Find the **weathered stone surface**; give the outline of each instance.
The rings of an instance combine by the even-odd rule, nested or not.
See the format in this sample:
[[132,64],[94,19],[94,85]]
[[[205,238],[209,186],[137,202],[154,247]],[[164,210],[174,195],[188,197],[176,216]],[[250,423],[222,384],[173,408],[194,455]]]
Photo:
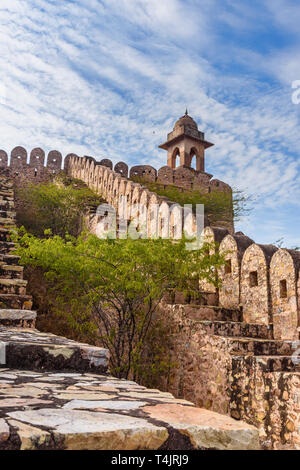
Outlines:
[[260,431],[261,441],[263,448],[282,449],[300,449],[299,430],[299,407],[300,373],[284,372],[280,360],[287,358],[270,358],[240,357],[234,359],[232,375],[233,379],[232,386],[235,392],[232,398],[231,407],[231,415],[238,419],[243,419],[255,425]]
[[272,255],[276,252],[277,248],[271,245],[261,245],[253,244],[247,248],[243,256],[241,267],[241,278],[240,282],[241,290],[241,303],[243,306],[243,319],[248,323],[255,323],[268,325],[271,321],[271,304],[269,280],[269,268]]
[[34,328],[35,324],[36,316],[36,312],[30,310],[10,309],[0,309],[0,325],[11,327]]
[[[168,378],[168,383],[161,381],[161,389],[171,391],[175,396],[179,396],[191,401],[200,407],[225,414],[229,413],[236,419],[241,419],[259,428],[260,432],[260,440],[264,448],[300,448],[299,397],[300,357],[297,342],[273,340],[271,325],[260,325],[243,322],[236,316],[232,322],[225,315],[236,310],[223,310],[226,321],[221,321],[215,316],[216,308],[205,309],[188,305],[163,305],[162,315],[167,323],[173,326],[172,333],[169,338],[169,346],[171,353],[171,360],[177,364]],[[200,318],[211,316],[209,321]],[[196,309],[200,310],[198,321]]]
[[75,391],[70,391],[68,392],[56,393],[54,396],[59,399],[66,400],[71,400],[75,398],[79,399],[80,400],[94,400],[101,399],[106,400],[110,398],[111,396],[107,394],[99,392]]
[[43,409],[39,410],[7,413],[14,419],[37,426],[43,426],[52,430],[53,434],[63,443],[63,447],[70,450],[81,450],[85,449],[94,450],[110,450],[157,449],[165,442],[168,437],[168,431],[162,427],[155,426],[143,419],[118,415],[110,416],[109,414],[71,410],[58,410]]
[[[9,394],[14,396],[10,398],[1,398],[1,405],[0,403],[1,408],[13,408],[22,407],[20,408],[31,406],[49,404],[47,405],[51,405],[51,401],[32,398],[18,398],[18,395],[11,394]],[[7,392],[7,390],[4,391]]]
[[109,401],[105,400],[101,401],[85,400],[80,400],[76,399],[72,400],[62,407],[64,408],[71,409],[94,409],[101,408],[110,410],[134,410],[146,405],[146,403],[141,401],[127,401],[123,400],[113,401]]
[[16,429],[18,437],[20,438],[21,443],[20,450],[33,450],[38,449],[41,447],[46,447],[50,444],[51,440],[51,434],[43,429],[40,429],[12,419],[7,420],[11,426]]
[[[140,387],[135,382],[94,374],[56,373],[46,372],[35,377],[28,371],[13,370],[9,373],[0,369],[0,381],[6,382],[7,387],[0,389],[0,411],[4,421],[0,421],[6,440],[2,442],[2,448],[41,449],[81,449],[110,450],[157,449],[161,447],[168,449],[198,448],[202,441],[198,436],[200,417],[197,422],[180,422],[184,418],[189,420],[193,413],[198,413],[197,409],[191,402],[175,399],[171,394]],[[236,446],[236,438],[233,434],[229,439],[228,448]],[[252,446],[254,441],[249,433],[245,438],[245,445]],[[117,385],[105,393],[101,390],[112,383]],[[215,428],[212,421],[210,431],[213,435],[213,429],[220,435],[220,428]],[[166,414],[166,410],[177,410],[171,416]],[[13,430],[13,439],[10,439],[11,435],[7,422]],[[93,387],[92,393],[84,388],[89,386]],[[244,429],[246,425],[239,423],[240,428]],[[205,443],[205,448],[212,448],[209,444]],[[220,417],[222,423],[226,417]],[[193,410],[190,414],[187,409]],[[62,391],[57,390],[61,387]]]
[[273,330],[271,325],[251,324],[251,323],[232,321],[201,321],[201,325],[206,328],[208,333],[220,336],[245,337],[249,338],[266,339],[273,339]]
[[41,389],[25,384],[27,385],[16,385],[9,390],[8,389],[5,391],[6,395],[12,395],[22,397],[36,397],[43,395],[44,391]]
[[0,327],[0,341],[6,343],[6,366],[13,367],[26,368],[30,370],[58,370],[65,369],[82,370],[86,371],[90,370],[102,373],[107,372],[109,354],[106,349],[77,342],[51,334],[42,333],[36,330],[26,329],[20,329],[4,327]]
[[242,257],[245,251],[254,241],[243,235],[227,235],[220,244],[219,250],[221,254],[224,254],[227,263],[219,269],[218,274],[222,282],[219,292],[219,299],[220,305],[226,308],[239,308],[240,304],[240,269]]
[[[1,374],[1,378],[6,379],[15,379],[17,378],[16,374],[6,373],[5,371],[9,370],[10,369],[6,369],[2,368],[4,369],[1,368],[0,370]],[[4,373],[2,372],[3,370],[4,372]]]
[[103,392],[118,392],[118,389],[116,388],[107,386],[91,385],[83,384],[77,384],[74,386],[68,387],[67,390],[76,390],[80,385],[81,389],[88,391],[95,391],[95,390]]
[[36,312],[29,310],[8,309],[0,309],[0,319],[9,319],[13,320],[18,319],[28,320],[32,320],[36,319]]
[[299,275],[300,263],[300,253],[295,251],[290,250],[280,249],[273,256],[271,261],[270,272],[271,298],[272,312],[274,328],[274,337],[277,339],[283,339],[296,340],[300,337],[297,328],[299,325],[300,299],[300,279]]
[[258,433],[256,428],[226,416],[221,415],[204,409],[186,407],[177,404],[171,405],[157,405],[153,407],[144,407],[143,410],[153,418],[166,422],[183,434],[188,436],[196,448],[227,450],[240,450],[259,449]]

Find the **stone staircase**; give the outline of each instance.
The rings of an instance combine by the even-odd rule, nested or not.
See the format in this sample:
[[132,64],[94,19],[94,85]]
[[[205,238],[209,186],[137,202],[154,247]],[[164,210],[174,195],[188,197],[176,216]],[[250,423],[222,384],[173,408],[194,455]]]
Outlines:
[[32,297],[26,294],[27,281],[23,279],[23,267],[18,264],[19,257],[13,254],[14,244],[10,239],[10,231],[15,225],[16,214],[14,210],[14,198],[13,183],[4,176],[0,175],[0,326],[27,327],[35,327],[36,312],[31,311],[32,303]]
[[226,338],[229,350],[232,356],[237,358],[242,357],[249,356],[258,358],[263,357],[266,361],[271,371],[276,361],[276,371],[300,371],[300,364],[293,362],[292,356],[297,348],[294,342],[289,340],[275,340],[273,334],[273,324],[268,325],[249,323],[244,322],[242,309],[228,309],[218,306],[208,305],[208,301],[211,297],[211,294],[201,293],[199,298],[203,299],[195,304],[185,300],[182,304],[175,303],[178,299],[182,300],[184,297],[177,293],[172,302],[169,295],[166,299],[167,304],[178,308],[184,310],[185,316],[191,320],[194,325],[202,328],[210,335]]
[[[208,305],[207,299],[196,304],[186,302],[181,304],[171,303],[169,296],[164,307],[166,313],[175,319],[179,327],[176,340],[182,354],[183,348],[180,341],[193,350],[192,357],[183,358],[180,372],[184,378],[184,393],[178,394],[197,403],[207,403],[206,396],[215,393],[216,385],[222,383],[223,391],[222,412],[228,413],[235,419],[242,420],[260,429],[262,447],[266,449],[299,448],[300,442],[300,421],[298,393],[300,386],[300,351],[297,342],[286,340],[275,340],[273,334],[273,325],[244,323],[242,309],[231,310]],[[221,391],[218,395],[214,395],[214,410],[219,411],[217,404]],[[223,363],[220,357],[224,357]]]
[[0,345],[2,345],[2,354],[6,355],[2,361],[2,365],[19,369],[36,370],[57,370],[88,371],[102,374],[107,372],[109,355],[106,349],[80,343],[54,335],[42,333],[35,329],[36,312],[32,311],[32,297],[26,293],[27,281],[23,279],[24,267],[19,265],[19,258],[14,252],[14,244],[10,239],[10,230],[15,226],[16,214],[14,210],[14,196],[13,183],[9,181],[6,175],[0,175]]

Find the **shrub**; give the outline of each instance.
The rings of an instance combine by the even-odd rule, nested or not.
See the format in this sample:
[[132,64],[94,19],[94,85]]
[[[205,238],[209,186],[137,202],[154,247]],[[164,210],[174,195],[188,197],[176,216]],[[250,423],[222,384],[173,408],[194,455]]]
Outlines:
[[170,240],[118,240],[100,239],[93,235],[82,235],[77,238],[69,236],[65,238],[55,235],[40,239],[22,229],[13,237],[19,244],[17,252],[21,257],[21,263],[43,269],[46,278],[51,284],[55,310],[66,316],[71,327],[80,334],[85,331],[91,334],[97,330],[97,335],[103,346],[110,350],[111,358],[111,370],[116,376],[127,378],[130,373],[135,377],[137,372],[140,376],[139,368],[146,338],[152,323],[152,318],[167,289],[193,288],[195,279],[205,279],[216,285],[214,269],[219,267],[225,262],[219,254],[209,255],[209,247],[205,246],[195,251],[186,250],[184,239],[175,243]]
[[16,193],[17,200],[20,201],[21,206],[18,211],[17,218],[18,225],[24,226],[27,230],[38,237],[44,237],[45,230],[50,228],[53,234],[64,237],[66,233],[77,236],[83,228],[83,216],[89,207],[97,207],[103,200],[88,188],[85,184],[78,180],[73,180],[62,175],[52,182],[35,185],[29,184],[22,188],[17,188]]

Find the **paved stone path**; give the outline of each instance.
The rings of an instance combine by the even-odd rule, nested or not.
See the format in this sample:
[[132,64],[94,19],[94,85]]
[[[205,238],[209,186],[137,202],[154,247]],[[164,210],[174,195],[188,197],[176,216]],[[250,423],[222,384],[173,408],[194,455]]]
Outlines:
[[0,449],[94,449],[98,450],[169,449],[258,449],[258,433],[256,428],[222,415],[198,408],[188,401],[175,399],[171,394],[145,388],[133,382],[106,376],[88,373],[53,373],[0,369]]

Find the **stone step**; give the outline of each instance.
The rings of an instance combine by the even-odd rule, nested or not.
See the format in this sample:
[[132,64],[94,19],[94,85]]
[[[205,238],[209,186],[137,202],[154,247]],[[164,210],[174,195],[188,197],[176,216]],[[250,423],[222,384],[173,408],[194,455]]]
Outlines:
[[15,220],[16,216],[16,212],[7,210],[0,210],[0,218],[7,218]]
[[13,182],[9,181],[6,177],[4,179],[3,176],[0,180],[0,186],[1,190],[9,190],[13,189],[14,185]]
[[26,294],[26,290],[27,282],[26,280],[18,279],[0,279],[0,293],[3,294],[17,294],[22,295]]
[[0,254],[0,262],[2,262],[7,265],[18,265],[18,264],[20,257],[20,256],[9,254]]
[[250,355],[257,356],[289,356],[293,354],[294,350],[291,341],[284,341],[264,339],[250,338],[242,337],[238,338],[226,336],[225,338],[231,355],[246,356]]
[[32,307],[32,296],[28,295],[6,294],[0,294],[0,308],[5,309],[13,309],[30,310]]
[[271,356],[234,356],[232,359],[232,367],[234,371],[239,371],[242,364],[242,370],[247,373],[247,369],[252,370],[258,366],[264,373],[273,372],[289,372],[300,373],[300,354],[295,357],[288,355],[282,355],[276,356],[269,355]]
[[12,219],[7,217],[6,218],[0,217],[0,226],[14,226],[15,224],[15,220]]
[[7,265],[4,263],[0,261],[0,278],[7,279],[23,279],[23,274],[24,268],[23,266],[15,265]]
[[0,254],[11,254],[15,247],[15,243],[14,242],[6,241],[0,241]]
[[168,305],[167,304],[163,307],[166,308],[170,311],[178,312],[182,311],[186,317],[192,320],[197,321],[201,321],[205,320],[210,321],[216,321],[243,322],[243,317],[241,310],[236,310],[226,309],[221,307],[215,306],[205,306],[180,304]]
[[7,190],[9,191],[0,191],[0,199],[9,201],[10,200],[14,201],[14,192],[11,190]]
[[9,201],[10,202],[14,203],[14,197],[10,196],[2,196],[4,195],[0,196],[0,200],[3,202]]
[[186,292],[174,291],[169,292],[164,296],[164,301],[169,304],[173,304],[190,305],[204,306],[217,305],[218,303],[218,293],[210,293],[198,291],[194,291]]
[[0,309],[0,326],[12,327],[29,328],[35,328],[36,312],[30,310],[8,309]]
[[0,200],[0,210],[4,211],[8,210],[6,211],[12,211],[10,210],[14,209],[14,201],[5,201],[1,199]]
[[219,336],[242,337],[254,338],[263,339],[273,339],[273,325],[268,325],[250,324],[243,322],[221,321],[201,321],[197,322],[207,329],[207,333]]
[[14,195],[14,191],[11,189],[7,189],[9,190],[0,190],[0,198],[7,197],[12,197],[13,199]]
[[35,370],[53,370],[57,371],[68,370],[72,370],[77,372],[84,371],[91,371],[101,373],[106,373],[108,368],[108,361],[109,355],[106,349],[78,342],[54,335],[50,333],[43,333],[33,329],[12,328],[6,327],[0,327],[0,343],[5,343],[6,356],[5,361],[5,367],[11,367],[20,369]]

